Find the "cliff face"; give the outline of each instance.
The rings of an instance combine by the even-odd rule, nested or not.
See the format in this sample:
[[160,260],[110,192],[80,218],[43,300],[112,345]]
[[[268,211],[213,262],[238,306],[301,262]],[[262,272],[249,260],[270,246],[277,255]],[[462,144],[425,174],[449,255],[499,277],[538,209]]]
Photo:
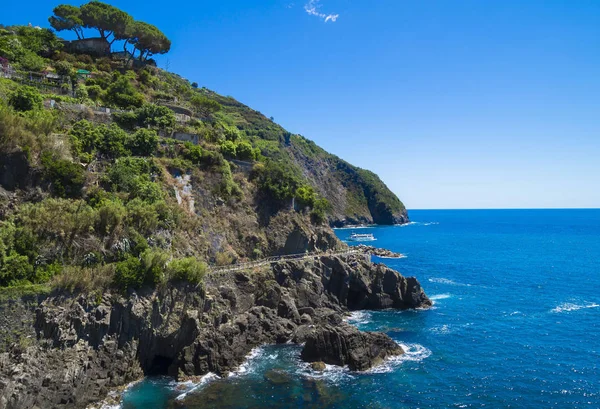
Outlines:
[[263,155],[277,160],[296,170],[319,194],[330,202],[331,208],[327,216],[330,225],[337,227],[358,224],[400,224],[408,222],[408,215],[404,205],[379,177],[372,172],[354,166],[321,148],[314,142],[300,135],[292,134],[260,113],[231,98],[213,93],[209,95],[222,104],[225,114],[231,116],[236,127],[252,137],[254,144],[261,149]]
[[341,227],[346,225],[369,224],[377,224],[386,225],[407,223],[409,219],[406,209],[403,204],[398,198],[381,180],[377,175],[372,172],[356,167],[318,147],[315,143],[300,136],[292,136],[288,145],[288,150],[294,161],[302,170],[303,176],[307,178],[320,194],[330,202],[332,207],[329,219],[330,224],[335,227]]
[[[340,364],[350,364],[353,369],[362,370],[378,363],[387,356],[403,352],[384,334],[362,333],[344,323],[342,314],[347,310],[426,307],[432,304],[414,278],[405,278],[383,265],[373,265],[362,254],[339,257],[324,256],[310,261],[281,262],[259,271],[230,273],[208,276],[204,288],[171,286],[147,293],[139,292],[126,297],[115,294],[105,294],[101,297],[53,295],[43,300],[3,304],[2,315],[12,314],[14,322],[0,322],[5,333],[18,323],[30,321],[18,342],[10,342],[10,333],[4,340],[7,346],[0,355],[0,408],[60,407],[81,408],[105,397],[110,390],[149,374],[166,374],[183,379],[212,372],[223,375],[238,367],[252,348],[266,343],[307,342],[303,356],[308,361],[320,360]],[[333,348],[331,343],[345,347]]]

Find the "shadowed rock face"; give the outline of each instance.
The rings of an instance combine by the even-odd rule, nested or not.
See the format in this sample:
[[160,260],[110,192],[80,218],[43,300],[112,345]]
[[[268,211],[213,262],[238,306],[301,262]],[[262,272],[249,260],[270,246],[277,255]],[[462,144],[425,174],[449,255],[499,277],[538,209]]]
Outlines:
[[416,308],[430,306],[430,302],[415,279],[405,278],[385,266],[372,264],[362,256],[351,255],[343,257],[322,257],[317,260],[280,262],[265,271],[208,276],[203,290],[181,285],[128,296],[105,294],[99,304],[93,296],[52,296],[30,309],[30,316],[21,310],[22,320],[32,319],[36,334],[29,345],[16,346],[0,354],[0,408],[62,407],[82,408],[91,402],[103,399],[110,390],[150,374],[168,374],[181,380],[210,372],[225,375],[239,366],[253,347],[265,344],[293,342],[307,342],[303,356],[306,360],[346,365],[355,370],[363,370],[403,351],[386,334],[362,332],[343,322],[343,314],[349,310],[368,308]]

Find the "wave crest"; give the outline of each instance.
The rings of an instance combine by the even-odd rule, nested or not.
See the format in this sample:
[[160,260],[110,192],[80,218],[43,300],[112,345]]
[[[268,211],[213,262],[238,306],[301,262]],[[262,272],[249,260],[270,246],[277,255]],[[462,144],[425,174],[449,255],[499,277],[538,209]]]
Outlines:
[[350,324],[355,326],[367,324],[371,322],[372,318],[371,313],[367,311],[355,311],[351,313],[350,312],[350,316],[346,318],[346,322]]
[[591,302],[586,302],[582,304],[571,303],[567,302],[568,303],[563,303],[551,310],[551,312],[556,313],[568,312],[575,311],[582,309],[595,308],[600,307],[600,304],[598,304]]
[[209,373],[201,377],[199,382],[195,383],[191,382],[185,382],[178,384],[179,387],[184,386],[187,390],[176,397],[176,400],[183,400],[190,393],[196,391],[208,383],[213,380],[220,379],[220,377],[213,373]]
[[428,279],[429,282],[444,284],[456,286],[462,286],[471,287],[471,284],[458,283],[450,279],[433,277]]
[[430,300],[435,301],[451,298],[452,296],[452,295],[448,293],[445,293],[441,294],[437,294],[430,296],[429,297]]

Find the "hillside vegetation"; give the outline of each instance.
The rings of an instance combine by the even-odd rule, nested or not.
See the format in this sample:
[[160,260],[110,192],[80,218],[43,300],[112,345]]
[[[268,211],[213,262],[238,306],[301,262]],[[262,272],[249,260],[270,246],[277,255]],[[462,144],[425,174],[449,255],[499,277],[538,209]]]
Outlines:
[[[39,284],[74,290],[89,290],[115,286],[124,290],[179,280],[200,283],[209,263],[223,265],[270,255],[331,248],[338,245],[329,227],[360,223],[393,224],[407,222],[405,207],[375,174],[353,166],[322,149],[308,139],[290,133],[265,116],[230,97],[221,96],[175,74],[156,68],[150,55],[167,52],[171,43],[158,29],[104,3],[93,1],[81,7],[58,5],[49,21],[56,30],[73,30],[82,43],[61,41],[52,30],[21,26],[0,28],[0,288]],[[100,37],[92,41],[108,47],[122,46],[124,53],[101,52],[105,46],[80,49],[88,30],[98,30]]]

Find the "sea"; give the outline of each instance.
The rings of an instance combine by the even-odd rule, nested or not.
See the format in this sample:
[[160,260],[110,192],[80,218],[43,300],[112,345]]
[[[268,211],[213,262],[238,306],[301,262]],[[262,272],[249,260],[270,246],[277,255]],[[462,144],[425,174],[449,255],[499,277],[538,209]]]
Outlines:
[[363,374],[331,366],[321,373],[313,371],[299,359],[300,347],[293,345],[266,346],[253,350],[243,367],[224,380],[210,374],[197,383],[178,384],[169,378],[149,378],[132,386],[124,393],[122,409],[209,408],[231,409],[252,408],[371,408],[375,409],[430,408],[600,408],[600,209],[565,210],[414,210],[409,212],[411,223],[406,225],[335,230],[340,239],[346,240],[353,231],[374,234],[376,241],[367,243],[405,254],[401,259],[374,259],[399,271],[404,275],[417,277],[434,304],[432,309],[408,311],[365,311],[353,313],[347,320],[362,330],[384,332],[404,347],[406,353]]

